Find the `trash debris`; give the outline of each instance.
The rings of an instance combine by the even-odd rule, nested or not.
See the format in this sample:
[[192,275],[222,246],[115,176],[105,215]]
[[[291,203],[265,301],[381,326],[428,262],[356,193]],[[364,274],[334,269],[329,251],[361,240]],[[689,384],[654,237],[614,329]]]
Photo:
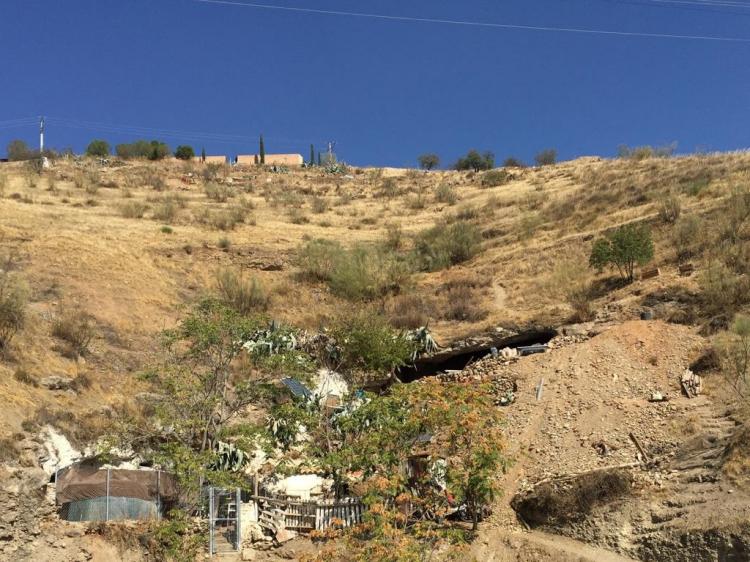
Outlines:
[[545,344],[536,344],[538,345],[522,346],[518,347],[517,350],[518,355],[522,357],[535,354],[544,353],[548,352],[549,346]]
[[653,403],[656,402],[665,402],[669,401],[669,399],[667,395],[659,391],[654,391],[656,392],[652,392],[648,400],[648,401]]
[[681,376],[681,387],[683,391],[688,398],[693,398],[701,394],[702,388],[702,380],[701,376],[695,374],[690,369],[686,369]]
[[657,267],[653,267],[651,268],[642,270],[641,277],[642,280],[654,278],[660,276],[660,269]]

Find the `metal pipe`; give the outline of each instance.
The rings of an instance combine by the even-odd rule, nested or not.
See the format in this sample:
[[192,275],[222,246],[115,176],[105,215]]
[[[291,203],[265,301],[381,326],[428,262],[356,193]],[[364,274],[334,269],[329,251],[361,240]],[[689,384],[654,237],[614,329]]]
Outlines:
[[105,521],[109,521],[109,507],[110,485],[110,468],[107,468],[106,489],[106,502]]

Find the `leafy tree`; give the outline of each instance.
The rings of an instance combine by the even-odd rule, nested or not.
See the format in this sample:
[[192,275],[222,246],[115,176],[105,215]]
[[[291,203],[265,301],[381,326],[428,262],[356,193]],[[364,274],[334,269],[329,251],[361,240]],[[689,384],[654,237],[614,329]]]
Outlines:
[[260,164],[263,165],[265,164],[265,156],[266,154],[265,149],[265,145],[263,135],[260,136],[259,145],[259,152]]
[[115,150],[118,157],[125,159],[147,158],[150,156],[152,149],[151,145],[148,141],[142,140],[138,140],[132,143],[124,143],[116,145]]
[[7,146],[7,156],[10,161],[19,161],[28,160],[34,157],[34,151],[30,149],[26,142],[20,139],[16,139],[9,142]]
[[554,149],[546,149],[539,152],[535,157],[535,161],[538,166],[542,166],[553,165],[557,162],[557,151]]
[[473,149],[468,152],[466,156],[459,158],[454,168],[459,171],[472,170],[476,172],[483,170],[488,170],[494,168],[495,160],[494,154],[488,151],[482,154]]
[[195,157],[195,153],[193,147],[188,145],[181,145],[176,148],[175,153],[174,152],[176,158],[182,160],[191,160]]
[[168,146],[164,143],[160,141],[154,140],[150,144],[150,151],[148,157],[151,160],[160,160],[164,158],[170,154],[170,150]]
[[432,153],[426,153],[418,157],[418,161],[421,168],[425,170],[431,170],[439,166],[440,160],[439,155]]
[[104,140],[100,139],[95,139],[90,142],[86,150],[86,154],[90,156],[101,157],[107,157],[110,153],[110,146],[108,142]]
[[607,267],[616,267],[622,277],[628,281],[633,281],[635,266],[647,264],[654,257],[654,246],[650,231],[646,225],[638,225],[630,224],[621,227],[609,233],[595,242],[589,260],[590,265],[600,271]]

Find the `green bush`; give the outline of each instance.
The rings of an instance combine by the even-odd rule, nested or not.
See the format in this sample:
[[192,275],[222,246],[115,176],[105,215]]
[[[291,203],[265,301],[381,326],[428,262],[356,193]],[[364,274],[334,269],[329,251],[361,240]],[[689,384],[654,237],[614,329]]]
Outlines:
[[636,265],[645,265],[654,257],[654,247],[650,231],[646,225],[638,225],[630,224],[621,227],[609,233],[604,237],[595,242],[590,257],[590,265],[600,271],[606,266],[617,268],[621,276],[628,281],[632,281],[634,277],[634,270]]
[[86,154],[90,156],[101,157],[105,157],[110,155],[110,146],[108,142],[104,140],[100,139],[95,139],[90,142],[86,150]]
[[421,233],[416,237],[414,250],[416,262],[419,268],[424,271],[436,271],[469,260],[479,252],[481,241],[481,235],[479,230],[474,224],[460,220],[450,225],[438,225]]
[[185,145],[181,145],[176,148],[174,153],[176,158],[182,160],[192,160],[195,156],[194,150],[192,146]]
[[468,152],[466,156],[459,158],[454,167],[456,170],[461,171],[472,170],[476,172],[483,170],[489,170],[494,168],[495,158],[493,153],[488,151],[482,154],[473,149]]
[[268,293],[260,281],[254,277],[246,278],[238,271],[231,269],[220,269],[216,275],[216,287],[221,299],[225,304],[241,314],[248,314],[252,312],[267,310],[270,300]]
[[384,317],[369,310],[365,309],[346,315],[338,320],[332,331],[335,340],[340,350],[340,368],[349,371],[363,371],[373,373],[391,373],[398,367],[405,365],[413,355],[416,345],[402,333],[394,330]]

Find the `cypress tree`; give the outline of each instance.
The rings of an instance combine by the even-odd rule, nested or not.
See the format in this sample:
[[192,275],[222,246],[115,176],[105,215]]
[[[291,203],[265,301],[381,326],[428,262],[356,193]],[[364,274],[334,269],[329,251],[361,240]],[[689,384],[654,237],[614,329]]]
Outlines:
[[315,153],[314,146],[312,143],[310,146],[310,157],[309,164],[310,166],[314,166],[315,162]]
[[205,147],[202,147],[201,152],[201,162],[205,163],[206,157]]
[[318,152],[318,158],[317,162],[318,166],[321,166],[322,164],[321,154],[322,153]]
[[261,165],[265,164],[265,148],[263,135],[260,136],[259,147],[259,151],[260,163]]

